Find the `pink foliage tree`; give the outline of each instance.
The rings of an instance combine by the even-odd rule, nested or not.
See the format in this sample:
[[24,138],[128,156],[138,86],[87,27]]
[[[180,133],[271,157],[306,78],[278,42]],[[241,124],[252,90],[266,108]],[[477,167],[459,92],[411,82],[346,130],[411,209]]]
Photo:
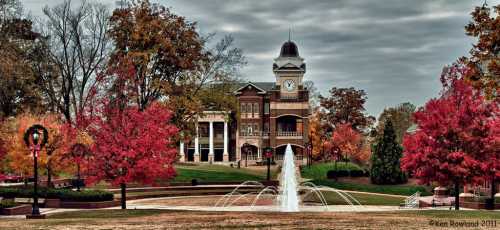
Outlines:
[[114,185],[120,185],[122,193],[122,208],[126,209],[126,183],[137,182],[145,184],[153,184],[158,180],[172,178],[175,174],[173,164],[176,158],[177,152],[175,145],[175,137],[179,130],[172,124],[171,119],[174,113],[158,102],[151,103],[146,107],[141,107],[136,100],[138,93],[132,85],[137,84],[134,78],[135,68],[127,62],[123,62],[124,64],[120,66],[109,68],[106,75],[99,76],[100,86],[106,86],[106,94],[101,96],[100,106],[93,107],[87,118],[82,119],[82,123],[86,125],[94,141],[87,162],[91,162],[86,167],[88,172],[87,181],[93,183],[103,180],[109,181]]
[[157,180],[171,178],[175,173],[173,165],[177,152],[172,139],[177,133],[179,129],[169,123],[172,116],[171,112],[159,104],[154,103],[141,112],[135,105],[124,109],[115,108],[111,106],[106,107],[106,117],[96,121],[93,132],[95,141],[93,145],[88,167],[89,171],[88,181],[91,183],[105,179],[110,181],[113,185],[120,185],[122,189],[122,208],[124,208],[125,200],[125,192],[126,184],[132,182],[140,182],[146,184],[153,184]]
[[405,136],[403,143],[404,151],[402,161],[402,169],[413,174],[422,183],[436,182],[443,186],[454,185],[455,199],[455,209],[459,209],[459,186],[465,184],[474,184],[489,178],[495,178],[500,176],[494,169],[499,172],[499,118],[499,108],[497,103],[487,101],[481,93],[475,90],[461,79],[461,74],[456,71],[465,71],[456,65],[451,69],[447,69],[448,73],[441,77],[444,89],[440,98],[431,100],[422,108],[414,114],[415,121],[418,125],[418,129],[415,133]]

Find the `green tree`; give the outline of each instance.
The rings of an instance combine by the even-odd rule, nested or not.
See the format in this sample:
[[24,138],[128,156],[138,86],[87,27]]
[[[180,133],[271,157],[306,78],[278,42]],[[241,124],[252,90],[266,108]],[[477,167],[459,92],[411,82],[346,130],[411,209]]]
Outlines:
[[372,147],[372,155],[371,160],[372,166],[370,175],[372,183],[377,184],[397,184],[406,182],[406,177],[404,173],[402,173],[400,166],[400,160],[402,156],[402,148],[396,140],[396,136],[392,122],[388,120],[385,125],[383,135],[378,138],[376,142]]

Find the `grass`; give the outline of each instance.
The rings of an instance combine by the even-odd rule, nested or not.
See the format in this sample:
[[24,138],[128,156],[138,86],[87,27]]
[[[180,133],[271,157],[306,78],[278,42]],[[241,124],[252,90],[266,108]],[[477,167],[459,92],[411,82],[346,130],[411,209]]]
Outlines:
[[400,195],[409,196],[417,192],[417,191],[421,192],[421,195],[431,195],[431,193],[427,191],[425,187],[421,186],[405,185],[380,185],[366,184],[362,184],[343,182],[336,182],[332,180],[313,180],[312,182],[317,185],[322,185],[344,190],[359,191],[376,193],[387,194]]
[[[326,179],[327,177],[327,172],[331,170],[335,169],[335,163],[333,162],[330,162],[326,163],[319,163],[311,165],[311,167],[302,167],[301,173],[302,177],[306,178],[315,179]],[[362,170],[362,168],[355,164],[350,162],[344,163],[346,162],[337,162],[337,164],[336,168],[339,170]]]
[[242,168],[239,169],[221,165],[199,165],[195,166],[176,166],[177,176],[171,182],[191,182],[192,178],[202,182],[216,182],[237,181],[258,180],[256,181],[264,180],[266,176],[264,172],[255,171]]
[[[348,193],[352,196],[357,200],[363,205],[375,205],[394,206],[398,206],[402,203],[404,203],[404,197],[398,197],[382,195],[367,194],[357,193]],[[329,205],[349,205],[342,197],[340,197],[337,193],[324,191],[323,194]],[[309,196],[313,201],[319,201],[319,199],[313,195]],[[351,202],[356,203],[352,199]]]
[[[344,190],[360,191],[387,194],[399,195],[403,195],[408,196],[413,194],[418,191],[422,193],[422,195],[430,195],[431,193],[427,191],[425,187],[421,186],[409,185],[383,185],[365,184],[350,182],[340,182],[327,179],[326,175],[329,170],[333,170],[335,167],[335,162],[329,162],[327,163],[322,163],[314,164],[310,167],[303,167],[301,171],[302,178],[312,179],[312,182],[317,185],[322,185]],[[342,162],[337,162],[337,169],[354,170],[356,169],[361,170],[361,167],[355,164],[350,162],[346,163]]]
[[127,218],[156,215],[164,213],[173,212],[169,210],[140,209],[130,209],[126,210],[114,209],[110,209],[108,210],[101,210],[71,211],[52,214],[48,217],[51,219],[91,219],[114,218]]

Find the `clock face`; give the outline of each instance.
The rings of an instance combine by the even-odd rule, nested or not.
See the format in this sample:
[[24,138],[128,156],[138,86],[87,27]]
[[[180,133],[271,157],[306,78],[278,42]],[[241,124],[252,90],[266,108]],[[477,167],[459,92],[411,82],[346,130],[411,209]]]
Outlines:
[[295,81],[290,79],[284,81],[284,86],[287,91],[291,91],[295,89]]

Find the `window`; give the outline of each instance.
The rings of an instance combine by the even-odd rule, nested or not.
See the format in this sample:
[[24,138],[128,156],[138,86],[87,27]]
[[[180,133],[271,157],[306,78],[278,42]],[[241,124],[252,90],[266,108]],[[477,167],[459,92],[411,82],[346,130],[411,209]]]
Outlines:
[[252,125],[250,123],[247,127],[247,133],[248,135],[252,135],[253,131]]
[[256,123],[254,123],[254,129],[253,129],[256,133],[259,129],[258,128],[258,124]]
[[246,113],[252,113],[252,104],[250,103],[245,104],[247,105],[246,109]]
[[265,122],[264,125],[264,130],[262,130],[266,133],[270,132],[269,131],[269,123]]
[[241,133],[243,133],[243,135],[246,131],[246,124],[244,123],[242,123],[240,129],[241,129]]
[[260,112],[259,109],[258,103],[254,103],[253,106],[253,112],[255,115],[256,118]]
[[246,104],[245,103],[241,103],[241,113],[246,113]]
[[264,105],[264,114],[269,114],[270,109],[270,105],[267,101]]

